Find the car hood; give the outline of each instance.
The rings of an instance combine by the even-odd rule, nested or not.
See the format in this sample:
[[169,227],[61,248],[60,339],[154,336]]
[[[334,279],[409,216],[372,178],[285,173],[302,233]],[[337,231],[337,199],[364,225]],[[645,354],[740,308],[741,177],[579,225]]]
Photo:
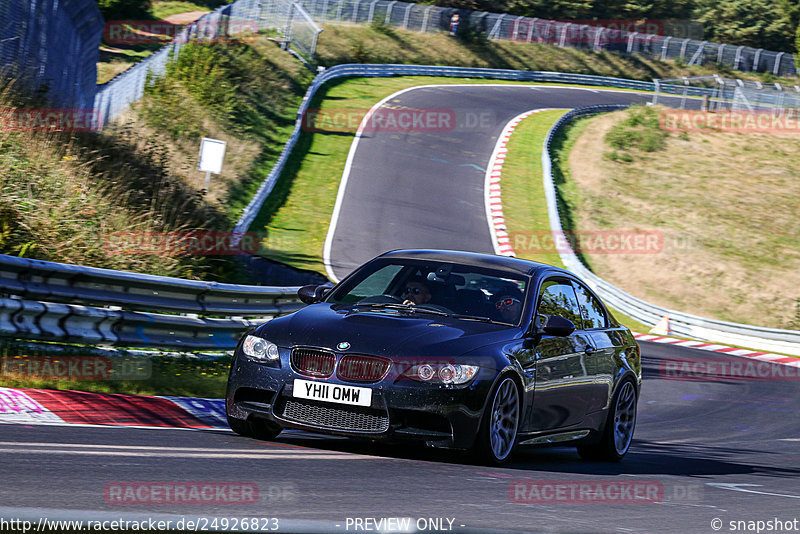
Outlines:
[[327,348],[339,352],[338,345],[344,342],[349,343],[348,352],[392,356],[457,356],[485,346],[521,336],[521,329],[507,326],[453,318],[417,312],[413,313],[391,310],[370,310],[334,309],[332,305],[318,302],[290,315],[272,320],[257,329],[256,334],[283,347],[289,347],[301,345]]

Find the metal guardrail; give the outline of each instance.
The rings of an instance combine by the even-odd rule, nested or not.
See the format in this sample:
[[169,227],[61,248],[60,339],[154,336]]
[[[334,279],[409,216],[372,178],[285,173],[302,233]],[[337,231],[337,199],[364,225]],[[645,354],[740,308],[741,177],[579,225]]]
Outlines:
[[[763,350],[774,351],[800,356],[800,331],[775,329],[742,324],[706,318],[677,311],[649,303],[631,295],[601,278],[589,270],[580,260],[569,245],[569,241],[565,237],[562,241],[569,251],[559,251],[562,262],[570,270],[585,280],[605,302],[621,312],[646,325],[655,325],[664,315],[670,318],[670,327],[676,334],[707,341],[727,343]],[[552,164],[550,151],[553,140],[558,131],[571,121],[582,116],[625,109],[627,105],[605,105],[577,108],[563,115],[551,128],[546,136],[542,158],[543,178],[550,225],[553,232],[563,235],[557,200],[556,190],[552,175]]]
[[[597,86],[605,86],[644,91],[654,91],[656,84],[649,82],[599,76],[541,71],[522,71],[503,69],[386,64],[343,64],[326,69],[315,78],[306,93],[297,114],[295,127],[273,168],[243,212],[233,232],[244,234],[255,219],[262,205],[273,189],[301,133],[303,118],[316,92],[328,81],[345,77],[437,76],[446,77],[475,78],[535,82],[577,84]],[[711,95],[713,90],[699,87],[683,88],[663,87],[661,93],[687,94],[691,96]]]
[[240,334],[247,328],[270,318],[290,313],[302,307],[294,287],[249,286],[188,280],[35,260],[0,255],[0,293],[7,297],[0,299],[0,335],[7,337],[51,341],[135,347],[152,346],[191,349],[227,350],[234,348]]

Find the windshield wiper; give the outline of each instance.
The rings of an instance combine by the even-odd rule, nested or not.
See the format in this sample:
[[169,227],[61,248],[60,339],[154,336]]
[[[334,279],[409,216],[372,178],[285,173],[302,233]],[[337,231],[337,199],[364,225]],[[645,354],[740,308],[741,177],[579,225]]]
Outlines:
[[455,314],[451,316],[459,319],[470,320],[488,323],[497,324],[497,322],[493,320],[488,317],[459,314]]
[[382,308],[405,311],[413,313],[425,313],[448,317],[454,316],[452,314],[438,310],[422,307],[423,305],[419,306],[399,303],[375,303],[357,304],[356,302],[354,308],[364,307],[371,308]]

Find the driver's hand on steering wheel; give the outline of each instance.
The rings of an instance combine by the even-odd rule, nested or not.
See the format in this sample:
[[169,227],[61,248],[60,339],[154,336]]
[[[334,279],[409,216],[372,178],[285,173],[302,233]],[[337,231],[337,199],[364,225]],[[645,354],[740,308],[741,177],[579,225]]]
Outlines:
[[405,305],[415,305],[417,304],[413,301],[409,299],[407,299],[403,301],[404,306]]

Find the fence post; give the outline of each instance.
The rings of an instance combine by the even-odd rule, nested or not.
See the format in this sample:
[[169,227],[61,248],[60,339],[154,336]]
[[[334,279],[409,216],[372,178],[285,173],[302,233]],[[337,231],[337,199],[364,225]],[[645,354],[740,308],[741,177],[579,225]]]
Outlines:
[[739,46],[736,51],[736,54],[733,68],[737,70],[739,69],[739,66],[743,49],[746,47],[744,46]]
[[705,46],[707,42],[703,40],[697,50],[693,55],[691,59],[688,63],[688,65],[695,65],[693,64],[702,65],[702,55]]
[[496,39],[500,32],[501,26],[502,26],[502,22],[506,15],[502,13],[498,18],[495,24],[486,39]]
[[593,44],[593,49],[597,51],[601,50],[600,41],[600,39],[605,28],[598,26],[596,28],[595,36]]
[[421,28],[422,33],[426,33],[428,24],[429,14],[431,10],[431,9],[435,6],[431,5],[425,9],[423,17],[422,30]]
[[357,18],[360,6],[360,0],[355,0],[355,4],[353,13],[352,18],[352,22],[355,23],[357,22]]
[[638,32],[631,32],[628,37],[627,49],[627,53],[631,55],[633,48],[633,44],[635,39],[638,34]]
[[397,0],[392,0],[387,8],[387,10],[386,15],[384,23],[385,25],[389,25],[390,23],[392,11],[394,6],[397,2]]
[[416,5],[412,3],[409,3],[404,15],[403,26],[402,24],[402,29],[407,30],[408,28],[408,24],[411,10]]
[[679,56],[681,60],[685,60],[685,57],[686,49],[690,40],[689,38],[685,39],[681,46],[680,56]]
[[368,21],[367,19],[368,24],[372,24],[373,20],[375,6],[376,4],[379,0],[373,0],[371,4],[370,5],[368,16]]
[[324,0],[323,7],[322,18],[322,22],[323,24],[327,22],[327,18],[329,6],[329,0]]
[[759,62],[760,57],[762,52],[763,52],[763,49],[757,49],[754,57],[754,61],[752,70],[755,72],[758,72]]
[[535,27],[538,22],[539,18],[533,18],[531,20],[526,42],[531,44],[534,30]]
[[342,13],[343,9],[343,5],[345,0],[339,0],[337,8],[336,20],[338,24],[339,23],[341,22]]
[[680,109],[685,109],[685,104],[688,92],[688,89],[690,84],[689,80],[685,77],[682,77],[682,78],[684,82],[684,88],[681,101]]
[[525,18],[524,16],[520,16],[514,20],[514,29],[512,34],[512,38],[511,40],[515,42],[518,40],[519,28],[519,21]]
[[652,105],[657,105],[658,101],[658,98],[660,90],[660,80],[658,79],[654,79],[654,85],[655,85],[653,98],[652,103]]
[[774,62],[773,71],[773,75],[778,76],[780,71],[780,67],[782,59],[785,54],[785,52],[779,52],[775,58]]
[[717,62],[718,64],[722,64],[723,59],[723,55],[724,49],[726,45],[722,43],[719,47],[717,55]]
[[571,23],[567,23],[562,26],[562,33],[559,39],[559,43],[558,46],[560,47],[564,47],[566,42],[566,36],[568,27],[572,25]]
[[671,36],[667,36],[662,44],[662,49],[661,60],[664,61],[667,59],[668,49],[669,43],[672,38]]

